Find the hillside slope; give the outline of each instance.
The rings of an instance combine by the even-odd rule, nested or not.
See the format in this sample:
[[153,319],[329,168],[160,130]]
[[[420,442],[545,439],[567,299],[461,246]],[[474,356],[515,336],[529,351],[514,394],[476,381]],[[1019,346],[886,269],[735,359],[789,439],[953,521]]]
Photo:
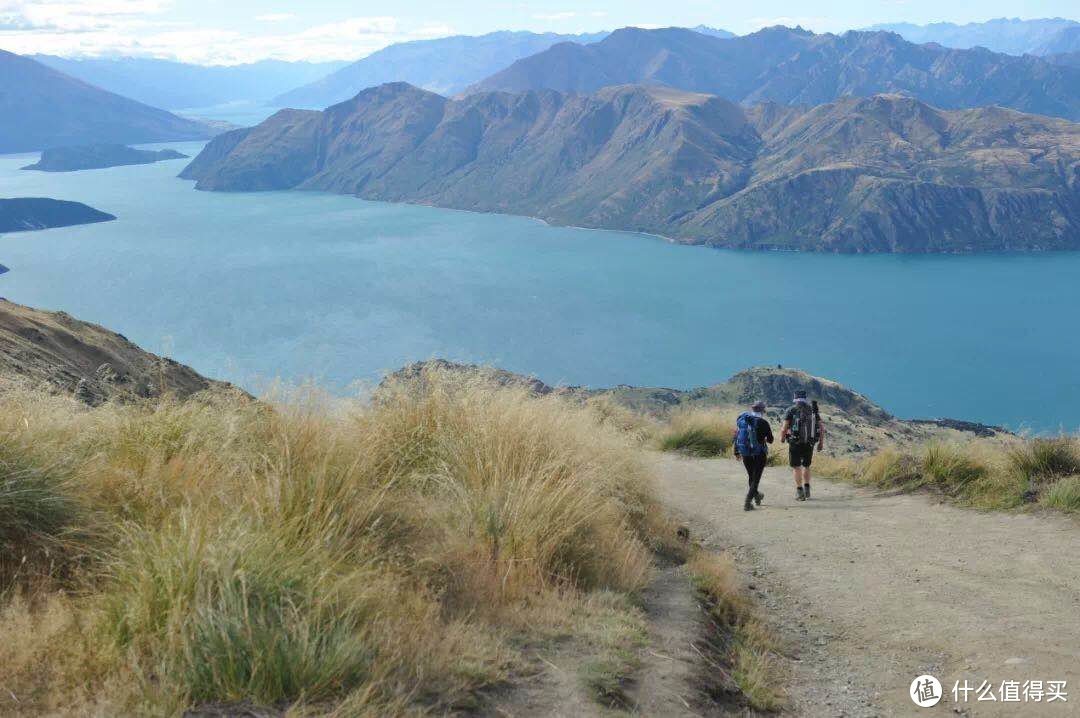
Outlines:
[[60,146],[102,143],[133,144],[164,141],[205,139],[216,133],[205,123],[183,118],[95,87],[61,73],[33,60],[0,50],[0,153],[26,152]]
[[628,84],[661,84],[690,91],[719,95],[735,102],[773,101],[786,104],[822,104],[849,96],[866,96],[882,93],[901,93],[947,110],[996,104],[1027,112],[1080,120],[1080,71],[1031,56],[1019,57],[994,53],[984,49],[950,49],[935,45],[915,45],[890,32],[849,32],[842,35],[818,35],[799,29],[773,27],[745,36],[723,39],[675,28],[656,30],[625,28],[592,45],[564,43],[520,61],[470,88],[470,92],[540,90],[591,92],[605,86]]
[[747,111],[719,97],[656,87],[612,87],[587,96],[544,91],[519,94],[485,93],[452,100],[399,83],[370,89],[323,112],[284,110],[257,127],[231,132],[211,142],[180,176],[196,180],[198,189],[225,191],[316,189],[373,199],[534,216],[559,224],[650,232],[688,243],[721,247],[849,252],[957,252],[1080,248],[1080,125],[996,108],[946,112],[898,95],[846,99],[807,110],[764,105]]
[[0,381],[15,381],[48,388],[56,392],[72,394],[85,403],[96,405],[111,399],[124,400],[156,396],[168,392],[183,398],[212,387],[226,387],[223,383],[206,379],[188,367],[171,360],[144,351],[121,335],[94,324],[80,321],[63,312],[45,312],[0,299]]

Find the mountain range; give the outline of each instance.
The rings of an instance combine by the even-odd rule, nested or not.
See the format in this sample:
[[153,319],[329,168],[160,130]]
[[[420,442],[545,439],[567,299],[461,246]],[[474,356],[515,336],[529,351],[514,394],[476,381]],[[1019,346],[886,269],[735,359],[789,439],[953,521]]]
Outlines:
[[434,92],[450,95],[500,70],[518,59],[532,55],[560,42],[569,41],[590,43],[604,38],[608,33],[572,35],[502,31],[479,36],[459,36],[394,44],[344,67],[323,78],[281,94],[272,101],[273,106],[320,109],[353,97],[363,89],[391,82],[402,81]]
[[116,144],[205,139],[216,133],[216,129],[206,123],[181,117],[98,88],[64,74],[31,59],[0,50],[0,153],[24,152],[60,146],[99,143]]
[[160,59],[131,57],[105,58],[68,58],[46,55],[34,55],[33,59],[61,72],[101,88],[153,106],[173,110],[208,107],[238,102],[265,103],[282,93],[321,78],[345,66],[347,62],[288,62],[273,60],[230,66],[206,66]]
[[979,23],[958,24],[943,22],[921,25],[906,23],[882,24],[872,26],[866,29],[893,32],[914,43],[937,43],[946,47],[965,49],[983,47],[992,51],[1016,55],[1031,54],[1042,55],[1080,50],[1080,45],[1070,45],[1070,33],[1074,33],[1080,26],[1076,21],[1062,18],[1050,18],[1023,20],[1015,18],[999,18]]
[[[501,70],[515,61],[542,51],[558,43],[567,42],[586,44],[599,41],[608,36],[607,32],[574,35],[502,31],[479,36],[458,36],[396,44],[379,51],[306,86],[282,94],[271,103],[280,107],[319,109],[347,100],[366,88],[399,81],[445,95],[455,95],[470,85]],[[699,25],[693,31],[716,37],[735,37],[731,32]]]
[[200,189],[226,191],[310,189],[357,195],[361,198],[535,216],[554,223],[655,233],[683,242],[721,247],[856,252],[957,252],[1080,248],[1080,125],[995,107],[949,112],[897,95],[844,99],[811,108],[765,103],[746,109],[720,97],[656,86],[611,87],[588,95],[548,91],[477,93],[455,101],[399,82],[374,88],[324,111],[283,110],[260,125],[216,137],[181,174]]
[[1080,120],[1080,70],[1030,56],[1016,57],[978,49],[962,50],[910,43],[892,32],[853,32],[818,35],[798,28],[773,27],[745,36],[724,39],[676,28],[653,30],[625,28],[592,45],[562,43],[522,60],[471,87],[468,92],[551,90],[590,93],[602,87],[627,84],[660,84],[691,91],[713,94],[741,103],[772,101],[790,105],[827,103],[846,96],[867,96],[879,93],[905,93],[937,107],[951,109],[995,104],[1035,113]]

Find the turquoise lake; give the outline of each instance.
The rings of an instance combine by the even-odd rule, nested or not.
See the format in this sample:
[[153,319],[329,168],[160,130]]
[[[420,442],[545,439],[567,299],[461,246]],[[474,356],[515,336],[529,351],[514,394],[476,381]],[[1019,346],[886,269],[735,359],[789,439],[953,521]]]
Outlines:
[[[549,383],[688,387],[718,382],[746,366],[783,364],[835,379],[862,392],[901,417],[952,417],[1045,431],[1080,427],[1080,333],[1074,311],[1080,307],[1080,254],[1003,255],[964,257],[844,256],[733,252],[681,246],[634,234],[549,227],[529,219],[368,202],[342,196],[295,192],[240,194],[203,193],[175,177],[187,161],[61,174],[19,171],[36,156],[0,156],[0,197],[42,196],[81,201],[120,217],[112,223],[0,236],[0,263],[12,270],[0,277],[0,295],[31,306],[60,310],[110,327],[155,353],[165,353],[205,373],[258,391],[273,379],[316,380],[341,393],[411,361],[436,357],[491,364],[540,377]],[[162,144],[195,155],[201,143]]]

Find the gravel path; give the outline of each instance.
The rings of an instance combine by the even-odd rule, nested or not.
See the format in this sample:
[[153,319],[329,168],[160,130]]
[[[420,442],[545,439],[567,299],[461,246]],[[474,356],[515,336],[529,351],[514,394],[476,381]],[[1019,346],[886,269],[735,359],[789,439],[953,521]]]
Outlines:
[[[746,581],[788,647],[790,713],[809,716],[871,716],[886,715],[1055,716],[1080,715],[1080,523],[1065,517],[984,513],[944,505],[922,495],[882,495],[816,479],[812,501],[797,504],[788,469],[768,468],[761,487],[767,499],[761,510],[744,513],[745,473],[731,460],[702,461],[656,455],[661,496],[707,546],[732,550],[746,573]],[[1068,703],[1000,702],[1002,681],[1067,680]],[[937,676],[944,686],[945,698],[933,709],[918,709],[907,694],[913,678],[925,673]],[[953,701],[952,685],[966,680],[976,688],[988,680],[999,702]]]

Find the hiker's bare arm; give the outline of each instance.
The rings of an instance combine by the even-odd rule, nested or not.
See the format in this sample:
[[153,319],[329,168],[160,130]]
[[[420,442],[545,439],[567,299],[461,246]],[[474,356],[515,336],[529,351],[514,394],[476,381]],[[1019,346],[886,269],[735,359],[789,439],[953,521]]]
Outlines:
[[823,423],[821,423],[819,418],[818,431],[818,439],[817,448],[820,452],[824,447],[824,442],[826,433],[826,429]]
[[781,443],[785,443],[790,435],[792,423],[791,419],[786,419],[783,424],[780,439]]

